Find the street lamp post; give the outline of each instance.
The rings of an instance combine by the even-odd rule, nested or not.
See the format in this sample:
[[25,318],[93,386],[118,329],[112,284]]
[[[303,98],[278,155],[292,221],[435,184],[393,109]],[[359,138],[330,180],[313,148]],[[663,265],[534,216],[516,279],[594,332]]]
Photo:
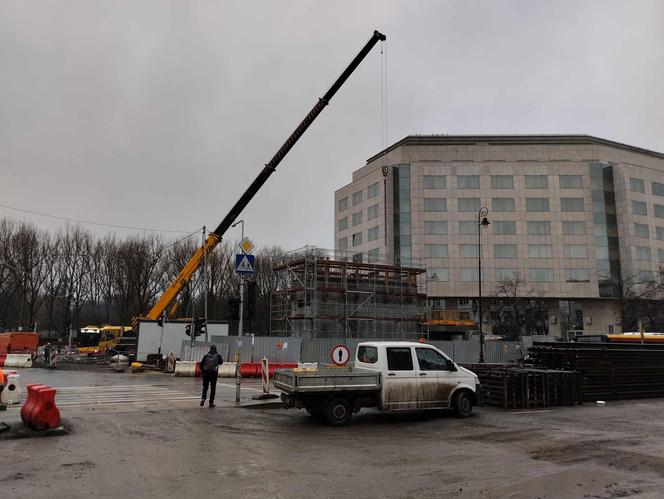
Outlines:
[[[240,275],[240,295],[239,318],[238,333],[238,337],[241,337],[243,332],[243,313],[244,291],[244,276]],[[244,240],[244,220],[239,220],[230,227],[234,227],[241,223],[241,240]]]
[[482,264],[481,235],[481,231],[482,227],[487,227],[490,223],[487,217],[489,208],[483,207],[479,211],[477,216],[478,228],[478,273],[479,291],[478,302],[479,324],[480,343],[479,360],[480,364],[484,363],[484,342],[485,344],[483,329],[482,295]]

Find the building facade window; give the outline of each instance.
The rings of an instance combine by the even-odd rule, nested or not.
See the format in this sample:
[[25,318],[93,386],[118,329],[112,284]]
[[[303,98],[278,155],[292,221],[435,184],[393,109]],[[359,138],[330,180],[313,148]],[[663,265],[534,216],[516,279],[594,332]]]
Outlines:
[[460,271],[460,281],[465,282],[477,282],[478,280],[479,272],[477,268],[461,268]]
[[463,235],[477,234],[478,228],[478,221],[458,221],[458,234]]
[[480,189],[480,179],[479,175],[457,175],[457,189]]
[[338,240],[338,249],[342,251],[348,249],[348,239],[347,237],[343,237]]
[[552,258],[553,254],[552,250],[552,246],[547,244],[529,244],[528,247],[528,254],[530,258]]
[[494,244],[494,258],[498,259],[507,258],[517,258],[517,248],[516,244]]
[[664,249],[658,249],[658,263],[663,264],[664,264]]
[[533,282],[554,282],[554,274],[553,269],[549,268],[530,268],[529,271],[529,280]]
[[424,212],[447,212],[447,198],[424,198]]
[[370,228],[369,228],[367,232],[367,237],[368,241],[374,241],[378,239],[379,237],[379,226],[375,226]]
[[354,247],[362,244],[363,242],[363,236],[362,232],[360,232],[352,234],[352,246]]
[[560,189],[567,189],[582,188],[582,175],[559,175],[559,185]]
[[476,258],[479,256],[478,245],[476,244],[459,244],[460,257],[465,258]]
[[585,208],[584,207],[584,198],[560,198],[561,208],[561,212],[583,212]]
[[424,221],[424,235],[447,235],[447,221]]
[[549,198],[526,198],[526,210],[529,212],[549,212]]
[[642,215],[647,216],[647,204],[644,202],[633,200],[632,201],[632,212],[637,215]]
[[512,268],[496,268],[495,273],[495,278],[496,282],[505,281],[515,280],[518,274],[518,269]]
[[348,198],[346,197],[343,198],[338,200],[338,212],[342,212],[346,210],[348,207]]
[[448,246],[445,244],[425,244],[425,258],[448,258]]
[[652,258],[651,253],[651,248],[649,247],[636,246],[635,248],[635,252],[636,260],[641,261],[651,261]]
[[516,235],[516,221],[495,221],[491,224],[493,225],[494,234],[499,235]]
[[492,198],[492,210],[498,212],[515,212],[515,202],[513,198]]
[[338,221],[338,230],[340,231],[344,230],[348,228],[348,219],[346,216]]
[[525,187],[528,189],[548,189],[548,177],[545,175],[525,175]]
[[511,175],[491,175],[491,189],[513,189],[514,185],[513,176]]
[[478,212],[481,207],[481,203],[479,198],[458,198],[458,212]]
[[380,205],[376,204],[375,205],[369,206],[367,210],[367,220],[371,220],[378,217],[379,215],[379,206]]
[[564,235],[586,235],[586,223],[583,221],[562,221],[562,231]]
[[446,177],[443,175],[423,175],[423,189],[446,189]]
[[638,282],[643,283],[650,283],[654,281],[654,275],[652,271],[648,270],[639,270],[637,274],[637,278]]
[[363,212],[361,211],[357,212],[352,214],[352,225],[355,226],[361,224],[362,222],[363,216],[362,218]]
[[649,230],[649,226],[646,224],[635,223],[634,225],[635,235],[636,237],[643,238],[648,238],[650,237]]
[[376,249],[369,250],[367,253],[367,261],[370,263],[376,263],[379,261],[380,257],[380,252],[379,248],[374,248]]
[[664,183],[652,182],[652,194],[657,196],[661,196],[664,197]]
[[527,231],[528,235],[551,235],[551,221],[527,221]]
[[657,226],[656,229],[656,238],[659,240],[664,240],[664,227],[661,227]]
[[654,204],[654,216],[658,218],[664,218],[664,205]]
[[394,214],[394,263],[410,265],[411,261],[412,250],[411,239],[411,220],[410,165],[405,164],[401,164],[393,168],[393,192]]
[[427,268],[426,276],[428,281],[449,281],[449,271],[447,268],[435,267]]
[[375,183],[370,185],[367,189],[367,199],[370,199],[379,195],[379,183],[377,182]]
[[564,244],[564,253],[566,258],[574,259],[579,258],[588,258],[588,249],[587,245],[583,244]]
[[355,206],[363,202],[363,192],[359,191],[352,194],[352,205]]
[[633,192],[645,193],[645,184],[644,180],[630,177],[629,182],[630,180],[630,190]]
[[571,268],[573,269],[566,269],[566,282],[590,282],[590,274],[588,269]]

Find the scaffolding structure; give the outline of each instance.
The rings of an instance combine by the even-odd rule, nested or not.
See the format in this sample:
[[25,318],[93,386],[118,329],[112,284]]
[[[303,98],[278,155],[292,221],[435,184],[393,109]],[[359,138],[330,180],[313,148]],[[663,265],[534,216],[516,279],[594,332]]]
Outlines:
[[271,334],[307,338],[340,338],[417,339],[422,335],[422,324],[427,317],[424,268],[413,266],[404,267],[375,262],[365,262],[359,259],[315,248],[308,247],[302,250],[285,254],[283,261],[273,268],[280,286],[271,296]]

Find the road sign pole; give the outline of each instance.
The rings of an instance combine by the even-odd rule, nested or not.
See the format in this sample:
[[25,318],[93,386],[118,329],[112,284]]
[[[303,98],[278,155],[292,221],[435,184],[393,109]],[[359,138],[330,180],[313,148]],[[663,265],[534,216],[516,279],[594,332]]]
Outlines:
[[239,315],[239,319],[238,336],[243,336],[243,315],[244,293],[244,276],[240,276],[240,296]]

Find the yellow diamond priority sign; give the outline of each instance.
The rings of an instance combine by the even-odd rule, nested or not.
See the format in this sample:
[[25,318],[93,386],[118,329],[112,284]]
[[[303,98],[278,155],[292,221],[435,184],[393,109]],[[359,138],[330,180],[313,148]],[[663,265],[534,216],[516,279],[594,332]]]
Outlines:
[[244,253],[247,253],[251,251],[254,247],[253,243],[247,238],[245,237],[240,243],[239,245],[241,249]]

